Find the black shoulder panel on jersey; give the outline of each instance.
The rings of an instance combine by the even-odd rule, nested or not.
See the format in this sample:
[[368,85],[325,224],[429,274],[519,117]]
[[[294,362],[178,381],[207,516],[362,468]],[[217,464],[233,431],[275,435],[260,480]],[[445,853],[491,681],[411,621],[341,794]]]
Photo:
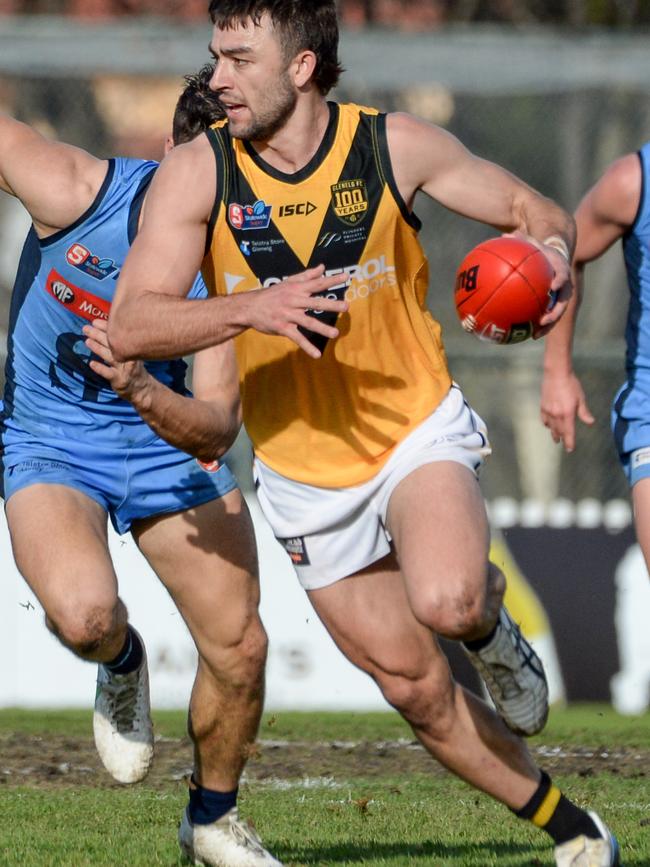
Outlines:
[[638,225],[645,208],[645,201],[647,186],[647,179],[646,175],[648,170],[648,166],[642,150],[637,150],[637,156],[640,162],[641,174],[641,185],[639,202],[633,223],[628,227],[624,233],[624,239],[632,235],[636,229]]
[[208,224],[206,240],[205,254],[207,254],[211,247],[214,230],[221,204],[227,206],[230,190],[230,179],[233,169],[231,138],[226,127],[222,126],[216,128],[212,127],[205,131],[215,156],[216,170],[216,190],[215,199]]
[[141,211],[146,193],[153,179],[156,169],[154,166],[142,179],[130,204],[127,225],[127,236],[129,245],[133,245],[139,226],[139,220]]
[[395,180],[392,167],[392,163],[388,147],[386,129],[386,114],[379,114],[377,117],[376,130],[376,137],[377,159],[380,166],[380,170],[386,181],[405,221],[419,233],[422,226],[421,222],[415,213],[409,211],[400,193]]
[[1,444],[6,420],[12,416],[14,408],[15,375],[14,370],[14,333],[21,310],[41,266],[41,246],[33,226],[29,230],[24,244],[18,267],[10,304],[10,309],[7,344],[7,355],[5,367],[5,378],[4,399],[0,406],[0,496],[4,497],[3,484],[2,448]]

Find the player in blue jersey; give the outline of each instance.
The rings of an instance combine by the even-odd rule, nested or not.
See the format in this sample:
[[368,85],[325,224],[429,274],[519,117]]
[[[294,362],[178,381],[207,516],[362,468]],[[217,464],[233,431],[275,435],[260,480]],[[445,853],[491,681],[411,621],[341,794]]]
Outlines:
[[[0,189],[19,198],[34,220],[20,260],[11,306],[4,406],[1,418],[2,463],[7,519],[17,566],[45,610],[47,626],[76,656],[98,663],[98,687],[94,719],[95,740],[104,765],[116,779],[129,784],[145,777],[153,752],[146,656],[142,639],[129,622],[107,544],[107,518],[119,533],[131,532],[140,549],[174,599],[198,648],[199,664],[190,704],[189,729],[196,752],[187,818],[194,836],[193,852],[207,864],[257,866],[278,864],[236,812],[237,786],[250,744],[255,740],[262,707],[266,636],[258,614],[259,591],[254,533],[246,505],[227,466],[218,462],[239,428],[237,375],[222,347],[209,348],[195,356],[194,384],[205,434],[197,461],[157,436],[158,431],[174,443],[177,432],[167,418],[180,417],[191,396],[184,383],[186,365],[181,360],[147,363],[144,372],[150,383],[138,411],[112,389],[84,343],[92,321],[106,321],[121,266],[137,230],[144,200],[157,163],[133,159],[100,160],[77,148],[47,140],[26,125],[0,115]],[[207,72],[189,78],[174,118],[174,142],[189,140],[219,116],[220,104],[207,89]],[[328,285],[318,270],[259,293],[249,324],[272,331],[288,295],[306,297]],[[206,290],[199,277],[189,295],[200,298]]]
[[576,417],[589,426],[595,422],[572,364],[572,346],[577,314],[583,291],[584,266],[599,257],[616,242],[621,240],[630,294],[630,301],[626,330],[626,380],[614,399],[611,420],[615,443],[623,469],[631,486],[636,533],[646,562],[650,568],[650,141],[637,152],[628,154],[613,162],[583,198],[576,211],[578,238],[574,259],[576,292],[563,319],[546,339],[545,362],[541,409],[543,422],[549,428],[554,441],[563,444],[567,452],[574,451],[576,440]]

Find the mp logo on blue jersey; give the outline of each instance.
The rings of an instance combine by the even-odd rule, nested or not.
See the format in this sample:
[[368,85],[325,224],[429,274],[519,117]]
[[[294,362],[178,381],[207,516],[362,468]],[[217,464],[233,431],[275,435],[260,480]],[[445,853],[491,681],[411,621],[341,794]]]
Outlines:
[[272,206],[267,204],[262,200],[258,200],[252,205],[242,205],[235,203],[229,204],[228,215],[230,223],[236,230],[260,230],[269,228],[271,216]]
[[112,259],[108,258],[101,258],[92,254],[83,244],[75,243],[66,251],[66,261],[72,266],[82,271],[92,277],[98,280],[102,280],[115,274],[119,269]]

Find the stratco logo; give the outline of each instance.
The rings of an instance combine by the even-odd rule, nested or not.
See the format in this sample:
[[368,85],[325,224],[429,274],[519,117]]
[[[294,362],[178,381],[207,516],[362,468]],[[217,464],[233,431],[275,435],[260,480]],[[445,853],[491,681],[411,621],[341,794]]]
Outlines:
[[361,179],[355,179],[340,182],[331,186],[332,200],[332,207],[337,217],[347,224],[354,225],[363,220],[368,209],[368,199],[365,181]]
[[317,210],[317,206],[310,202],[302,202],[304,203],[293,204],[289,204],[281,206],[279,212],[279,217],[302,216],[307,216]]
[[60,280],[53,280],[51,286],[51,291],[55,298],[65,305],[71,304],[74,301],[75,297],[73,290],[67,284]]

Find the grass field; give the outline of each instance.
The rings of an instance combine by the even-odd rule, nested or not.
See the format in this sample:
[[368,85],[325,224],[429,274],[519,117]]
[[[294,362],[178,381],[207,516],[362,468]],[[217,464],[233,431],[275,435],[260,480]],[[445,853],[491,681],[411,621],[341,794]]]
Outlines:
[[[455,779],[431,762],[396,714],[305,713],[266,714],[261,728],[259,750],[250,760],[239,798],[242,814],[252,819],[267,845],[286,865],[346,865],[414,865],[442,867],[550,867],[553,863],[550,838],[511,816],[507,809]],[[92,744],[90,712],[37,712],[0,710],[0,865],[84,867],[88,865],[181,865],[175,833],[186,799],[185,776],[192,760],[182,712],[162,712],[155,716],[157,743],[155,765],[146,781],[135,787],[120,787],[101,769]],[[545,733],[529,741],[537,760],[572,799],[597,810],[618,834],[626,867],[650,867],[650,717],[623,718],[604,707],[588,706],[553,712]]]

